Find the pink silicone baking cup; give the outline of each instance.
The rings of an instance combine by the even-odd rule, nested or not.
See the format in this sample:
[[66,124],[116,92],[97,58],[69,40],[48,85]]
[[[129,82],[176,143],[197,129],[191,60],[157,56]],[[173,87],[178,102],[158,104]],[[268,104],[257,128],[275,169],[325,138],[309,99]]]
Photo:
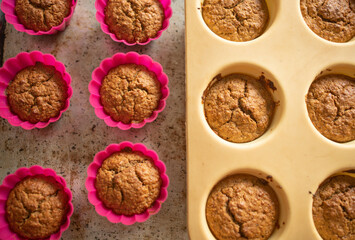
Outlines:
[[[165,172],[166,172],[166,168],[164,163],[160,160],[156,152],[148,149],[142,143],[133,144],[130,142],[126,141],[119,144],[111,144],[103,151],[98,152],[95,156],[93,162],[89,166],[87,172],[88,177],[87,177],[85,185],[88,192],[88,198],[90,203],[95,206],[95,209],[98,214],[107,218],[110,222],[115,223],[121,223],[125,225],[130,225],[136,222],[143,222],[147,220],[150,216],[159,212],[162,203],[166,200],[168,195],[167,188],[169,184],[169,179]],[[115,213],[110,209],[105,207],[102,201],[98,198],[97,193],[95,186],[96,175],[104,160],[114,153],[118,152],[127,147],[132,149],[134,151],[138,151],[151,158],[156,167],[159,169],[160,175],[162,182],[160,194],[159,196],[151,208],[148,209],[143,213],[130,216],[120,215]]]
[[[26,130],[30,130],[34,128],[43,128],[47,126],[51,123],[57,121],[61,117],[62,113],[66,111],[69,107],[70,103],[70,99],[73,93],[72,89],[70,85],[71,81],[71,76],[66,72],[65,67],[61,62],[57,61],[53,55],[48,54],[44,54],[38,51],[34,51],[29,53],[25,52],[19,53],[16,57],[8,59],[0,70],[0,116],[5,119],[7,119],[10,124],[14,126],[20,126]],[[68,87],[67,93],[68,97],[63,108],[57,117],[51,118],[46,122],[31,123],[27,121],[22,121],[18,116],[11,112],[10,107],[7,100],[6,92],[9,82],[13,80],[15,76],[18,72],[26,67],[35,65],[36,62],[40,62],[46,65],[50,66],[54,66],[57,71],[60,72],[63,79],[66,83]]]
[[[116,53],[113,57],[104,59],[101,63],[99,67],[94,70],[92,74],[92,80],[89,85],[90,99],[90,103],[95,109],[95,113],[99,118],[104,120],[107,125],[111,127],[117,127],[123,130],[126,130],[132,128],[140,128],[144,126],[147,122],[151,122],[155,120],[160,112],[165,108],[166,104],[166,100],[169,94],[168,83],[168,79],[167,75],[163,71],[162,66],[158,63],[153,61],[149,56],[145,55],[140,55],[135,52],[130,52],[126,54],[122,53]],[[133,123],[127,124],[120,122],[118,122],[113,119],[105,112],[102,104],[100,98],[100,89],[104,78],[112,68],[116,67],[123,64],[128,64],[133,63],[139,65],[143,65],[149,70],[155,73],[157,79],[161,84],[161,91],[162,95],[159,104],[157,108],[150,117],[145,119],[139,123]]]
[[110,36],[114,41],[118,42],[122,42],[125,44],[130,46],[138,44],[139,45],[145,45],[149,43],[151,41],[157,39],[161,36],[162,32],[166,30],[168,28],[169,24],[169,19],[170,19],[172,15],[171,0],[159,0],[163,7],[164,11],[164,19],[161,30],[159,30],[157,34],[154,38],[150,38],[145,42],[138,42],[130,43],[123,39],[118,39],[114,33],[110,32],[108,25],[105,22],[105,10],[108,0],[96,0],[95,5],[96,11],[96,18],[99,23],[100,23],[102,31]]
[[23,240],[25,239],[13,232],[12,232],[6,219],[6,203],[10,192],[15,186],[19,182],[23,179],[29,176],[34,176],[38,175],[51,176],[59,183],[63,186],[65,192],[69,198],[68,203],[69,207],[66,220],[64,224],[60,227],[59,231],[53,234],[44,240],[55,240],[59,239],[64,231],[69,228],[70,222],[70,218],[73,213],[73,206],[71,202],[72,200],[72,194],[69,188],[67,188],[65,179],[62,177],[57,175],[53,169],[47,168],[45,169],[40,166],[36,165],[29,168],[19,168],[16,172],[5,177],[1,186],[0,187],[0,239],[5,240],[11,239],[16,240]]
[[49,31],[39,31],[37,32],[31,29],[27,29],[19,20],[15,12],[15,4],[16,0],[2,0],[1,7],[2,12],[5,14],[6,21],[14,26],[14,27],[17,31],[24,32],[31,35],[48,35],[57,33],[58,31],[62,31],[68,26],[71,19],[73,15],[77,2],[76,0],[72,0],[71,6],[69,14],[66,18],[64,18],[62,23],[60,25],[52,27]]

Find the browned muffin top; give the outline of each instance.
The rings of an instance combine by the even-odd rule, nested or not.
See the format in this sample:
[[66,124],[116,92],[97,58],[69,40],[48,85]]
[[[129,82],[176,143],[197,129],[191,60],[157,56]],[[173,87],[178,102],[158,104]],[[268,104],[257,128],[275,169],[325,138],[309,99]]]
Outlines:
[[231,142],[242,143],[251,141],[262,135],[268,127],[272,119],[275,107],[275,103],[270,93],[262,82],[251,76],[240,74],[231,74],[217,80],[205,91],[204,98],[204,109],[206,118],[211,128],[222,138]]
[[6,94],[11,111],[18,116],[23,121],[28,121],[32,123],[42,122],[46,122],[51,118],[58,116],[61,110],[65,107],[65,103],[68,97],[67,92],[68,87],[62,78],[60,73],[53,67],[44,65],[38,61],[34,66],[27,67],[17,73],[14,79],[9,84],[6,90]]
[[347,142],[355,139],[355,79],[345,75],[335,74],[330,74],[317,78],[311,85],[306,98],[306,102],[309,116],[313,124],[320,133],[331,140],[338,142]]
[[106,207],[111,209],[117,214],[122,214],[127,216],[142,213],[153,205],[155,201],[159,196],[162,182],[158,169],[153,163],[151,158],[142,154],[141,152],[133,151],[129,148],[127,148],[119,152],[113,154],[104,161],[97,174],[95,185],[99,197]]
[[355,240],[355,178],[344,175],[341,175],[329,178],[321,184],[313,198],[313,206],[312,210],[314,223],[318,232],[324,240],[332,240],[336,239],[347,240]]
[[26,28],[31,29],[35,31],[49,31],[52,27],[60,25],[63,21],[65,17],[69,16],[71,5],[71,0],[16,0],[15,9],[16,15],[18,16],[19,20]]
[[52,177],[40,175],[28,177],[18,183],[11,191],[6,203],[6,217],[12,231],[25,238],[32,239],[41,239],[46,238],[59,230],[61,225],[65,222],[68,210],[68,203],[69,199],[62,186]]
[[142,122],[145,118],[149,118],[158,107],[161,96],[161,86],[155,74],[147,69],[145,66],[133,64],[125,64],[111,69],[103,81],[100,89],[101,101],[102,104],[106,113],[112,117],[116,121],[126,123],[137,123]]
[[219,182],[212,190],[208,198],[206,206],[206,215],[208,226],[215,237],[219,240],[234,240],[257,239],[259,240],[268,239],[274,230],[279,216],[279,204],[275,193],[265,180],[260,179],[251,175],[242,174],[238,174],[226,178]]
[[301,0],[301,10],[304,20],[311,30],[321,37],[327,40],[335,42],[346,42],[352,39],[355,35],[355,0]]
[[268,15],[269,15],[267,6],[264,0],[230,0],[226,1],[218,0],[204,0],[202,8],[202,16],[208,27],[217,35],[228,40],[239,42],[248,41],[259,37],[265,30],[268,20]]
[[105,21],[109,28],[110,32],[114,33],[118,39],[125,40],[130,43],[141,42],[139,43],[146,42],[150,38],[155,38],[159,30],[161,30],[164,19],[164,10],[159,0],[108,0],[105,10]]

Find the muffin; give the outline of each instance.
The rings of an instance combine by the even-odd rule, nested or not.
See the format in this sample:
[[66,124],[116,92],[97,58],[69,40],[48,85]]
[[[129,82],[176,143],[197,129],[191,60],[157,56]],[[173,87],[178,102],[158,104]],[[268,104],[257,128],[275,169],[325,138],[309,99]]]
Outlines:
[[325,240],[341,239],[344,240],[351,240],[355,239],[355,178],[344,175],[337,175],[339,176],[332,177],[323,182],[319,187],[313,198],[313,206],[312,210],[314,223],[319,234]]
[[101,100],[105,112],[114,120],[118,122],[129,123],[138,123],[151,116],[158,106],[161,98],[161,86],[155,74],[142,65],[132,64],[123,64],[111,69],[107,75],[103,80],[100,90]]
[[154,164],[151,158],[137,151],[134,151],[130,148],[126,148],[113,154],[104,160],[101,167],[98,170],[96,178],[95,185],[99,199],[103,202],[106,207],[112,210],[116,214],[128,216],[142,213],[151,207],[159,196],[162,183],[158,169]]
[[150,38],[154,38],[162,28],[164,17],[164,10],[162,5],[159,0],[108,0],[105,9],[105,23],[108,25],[110,32],[114,33],[119,40],[125,40],[129,43],[141,43],[145,42]]
[[275,193],[265,180],[260,179],[254,176],[245,174],[236,174],[228,177],[219,182],[212,190],[208,198],[206,206],[206,215],[208,226],[213,234],[218,240],[231,239],[239,240],[246,239],[260,239],[258,240],[268,239],[273,232],[278,221],[279,215],[279,204]]
[[309,28],[315,33],[319,36],[327,40],[335,42],[346,42],[352,39],[355,35],[355,0],[300,0],[301,11],[304,19]]
[[355,139],[355,79],[342,74],[329,74],[317,78],[311,85],[306,98],[308,114],[315,128],[324,136],[331,140],[341,143],[351,141]]
[[204,0],[202,8],[202,15],[205,22],[212,31],[219,36],[225,39],[238,42],[248,41],[259,37],[264,31],[267,25],[269,16],[267,5],[264,0],[246,0],[242,1],[238,0],[223,1],[219,0]]
[[59,231],[61,225],[65,222],[68,210],[68,203],[69,199],[62,186],[52,177],[41,175],[35,175],[37,176],[28,177],[19,182],[11,191],[6,203],[6,217],[11,230],[24,238],[31,239],[41,239],[49,237],[50,235]]
[[66,100],[67,100],[68,96],[67,92],[68,88],[67,84],[63,80],[60,73],[52,66],[48,66],[38,62],[33,66],[27,67],[18,72],[13,80],[9,84],[6,90],[6,94],[10,110],[15,114],[23,121],[29,121],[30,123],[47,122],[50,118],[57,117],[62,109],[64,109]]
[[53,27],[60,25],[67,16],[69,15],[71,6],[71,0],[16,0],[15,7],[15,12],[19,20],[27,29],[31,29],[37,32],[40,31],[49,31]]
[[243,143],[251,141],[261,136],[267,129],[271,123],[275,107],[275,103],[270,92],[269,92],[262,79],[257,79],[251,76],[240,74],[231,74],[224,77],[218,76],[210,85],[206,90],[203,97],[204,109],[207,122],[214,132],[227,141],[238,143]]

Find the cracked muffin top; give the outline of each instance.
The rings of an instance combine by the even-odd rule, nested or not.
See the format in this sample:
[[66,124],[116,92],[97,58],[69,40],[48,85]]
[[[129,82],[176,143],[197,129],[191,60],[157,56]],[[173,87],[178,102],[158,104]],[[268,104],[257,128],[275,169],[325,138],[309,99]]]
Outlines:
[[122,122],[126,124],[131,123],[141,123],[145,118],[149,118],[158,107],[161,96],[161,86],[155,74],[147,69],[145,66],[134,64],[123,64],[111,69],[103,81],[100,89],[101,101],[102,104],[106,113],[112,117],[115,121]]
[[264,0],[230,0],[226,1],[220,0],[204,0],[202,8],[202,16],[208,27],[217,35],[225,39],[238,42],[248,41],[259,37],[264,31],[267,25],[269,15],[267,6]]
[[11,191],[6,203],[6,217],[12,231],[24,238],[29,239],[43,239],[48,237],[59,230],[61,225],[65,222],[68,210],[68,205],[69,199],[67,195],[64,191],[63,186],[57,182],[53,177],[39,175],[31,177],[28,177],[19,182]]
[[60,25],[63,21],[65,17],[69,16],[71,5],[71,0],[16,0],[15,7],[15,11],[17,16],[19,20],[27,29],[31,29],[35,31],[49,31],[52,27]]
[[145,42],[150,38],[156,37],[157,33],[161,30],[165,16],[164,15],[164,10],[159,0],[108,0],[105,10],[105,22],[109,27],[110,32],[114,33],[118,39],[125,40],[129,43],[141,43]]
[[327,40],[335,42],[346,42],[352,39],[355,35],[355,0],[301,0],[300,4],[303,17],[306,23],[311,30],[319,36]]
[[250,76],[241,74],[231,74],[224,77],[218,76],[212,81],[210,85],[206,90],[203,98],[205,115],[208,123],[214,132],[224,139],[231,142],[240,143],[249,142],[261,136],[267,129],[272,121],[275,105],[271,94],[262,81]]
[[251,175],[243,174],[236,174],[228,177],[219,182],[212,190],[207,200],[206,209],[206,215],[208,226],[215,237],[219,240],[236,240],[257,239],[259,240],[268,239],[273,232],[278,221],[279,215],[279,204],[275,193],[265,180],[256,177]]
[[65,103],[68,97],[67,92],[68,87],[58,71],[57,72],[53,66],[48,66],[38,62],[33,66],[27,67],[18,72],[13,80],[9,84],[6,90],[7,99],[12,112],[17,115],[23,121],[28,121],[32,123],[43,122],[47,122],[50,118],[57,117],[65,106]]
[[98,169],[95,185],[98,196],[107,208],[110,208],[115,214],[122,214],[127,216],[142,213],[151,207],[159,196],[162,182],[158,168],[154,164],[151,158],[129,148],[125,148],[119,152],[113,154],[103,161],[102,166]]
[[347,142],[355,139],[355,79],[345,75],[335,74],[331,74],[329,75],[325,75],[316,79],[311,85],[306,98],[308,114],[315,128],[324,136],[331,140],[338,142]]
[[321,184],[313,198],[313,209],[312,207],[313,218],[316,228],[321,237],[325,240],[341,239],[344,240],[351,240],[355,239],[355,178],[344,175],[337,175],[339,176],[332,177],[326,180]]

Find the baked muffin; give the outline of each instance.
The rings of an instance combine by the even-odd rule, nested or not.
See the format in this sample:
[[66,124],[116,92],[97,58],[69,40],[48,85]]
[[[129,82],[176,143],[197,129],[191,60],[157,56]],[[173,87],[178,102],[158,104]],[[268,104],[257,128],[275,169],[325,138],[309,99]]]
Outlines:
[[6,217],[11,230],[26,239],[43,239],[49,237],[50,235],[59,231],[61,225],[65,223],[68,210],[68,203],[69,199],[67,195],[64,191],[63,186],[57,182],[53,177],[39,175],[31,177],[28,177],[19,182],[11,191],[6,203]]
[[164,10],[159,0],[108,0],[105,10],[105,23],[108,25],[110,32],[114,33],[118,39],[125,40],[129,43],[141,43],[145,42],[150,38],[156,37],[157,33],[161,30],[165,16],[164,15]]
[[248,75],[238,74],[231,74],[224,77],[219,77],[210,84],[206,90],[203,98],[205,115],[208,123],[212,129],[222,138],[228,141],[238,143],[243,143],[251,141],[261,136],[266,131],[270,124],[273,116],[275,105],[271,94],[267,89],[264,82]]
[[313,198],[313,206],[312,210],[314,223],[319,234],[325,240],[335,240],[333,239],[351,240],[355,240],[355,178],[344,175],[339,175],[328,179],[321,184]]
[[205,22],[212,31],[219,36],[225,39],[238,42],[248,41],[259,37],[264,31],[267,25],[269,16],[267,5],[264,0],[243,0],[245,1],[235,0],[224,1],[220,0],[204,0],[202,8],[202,15]]
[[100,88],[101,102],[104,108],[105,112],[118,122],[122,122],[126,124],[131,123],[141,123],[145,118],[149,118],[158,107],[161,96],[161,86],[155,74],[147,69],[145,66],[134,64],[123,64],[110,70],[108,74],[105,77]]
[[60,25],[67,16],[69,15],[71,6],[71,0],[16,0],[15,7],[15,11],[17,16],[19,20],[27,29],[31,29],[35,31],[49,31],[53,27]]
[[342,74],[332,74],[328,75],[325,75],[316,79],[311,85],[306,98],[308,114],[315,128],[323,135],[329,139],[338,142],[347,142],[355,139],[355,79]]
[[18,72],[13,80],[9,84],[6,90],[7,98],[11,111],[15,114],[23,121],[28,121],[31,123],[46,122],[51,118],[58,116],[61,110],[65,107],[65,103],[68,97],[67,91],[68,87],[66,83],[63,80],[60,73],[52,66],[48,66],[38,62],[33,66],[27,67]]
[[129,148],[125,148],[119,152],[113,154],[104,160],[101,167],[98,170],[95,183],[95,187],[97,191],[98,196],[107,208],[111,209],[116,214],[129,216],[142,213],[151,207],[159,196],[162,182],[158,168],[154,164],[151,158]]
[[335,42],[346,42],[352,39],[355,35],[355,0],[300,0],[301,11],[304,19],[309,28],[315,33],[319,36],[327,40]]
[[206,206],[206,216],[208,225],[212,233],[218,240],[231,239],[237,240],[254,239],[262,240],[268,239],[273,232],[278,221],[279,215],[279,204],[275,193],[265,180],[260,179],[254,176],[245,174],[237,174],[226,178],[219,182],[212,190],[208,198]]

